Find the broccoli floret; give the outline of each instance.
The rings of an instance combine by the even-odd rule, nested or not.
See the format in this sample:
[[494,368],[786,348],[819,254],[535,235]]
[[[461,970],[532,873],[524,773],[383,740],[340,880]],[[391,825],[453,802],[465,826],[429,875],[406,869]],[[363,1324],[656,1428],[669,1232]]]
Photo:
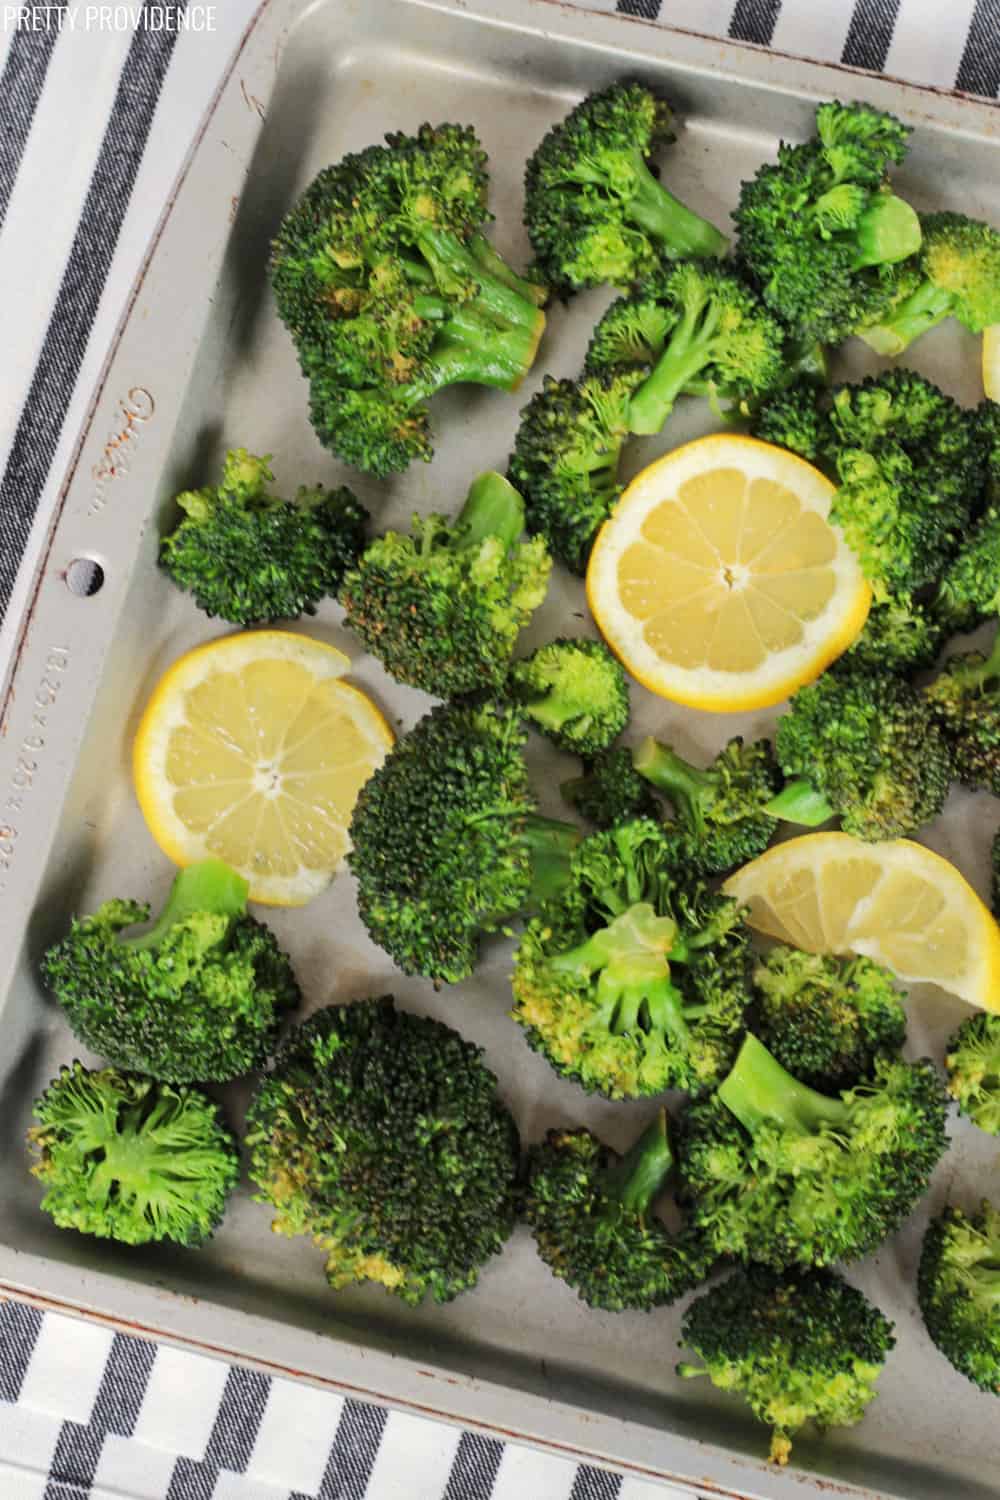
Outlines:
[[895,1341],[892,1323],[856,1289],[831,1272],[815,1271],[780,1276],[758,1267],[739,1271],[695,1300],[688,1309],[682,1327],[682,1342],[693,1346],[701,1364],[681,1363],[676,1369],[682,1377],[706,1376],[723,1391],[740,1393],[758,1419],[772,1429],[770,1459],[777,1464],[787,1464],[795,1434],[810,1420],[821,1429],[857,1424],[876,1393],[876,1382]]
[[712,1087],[728,1067],[735,1052],[749,995],[747,934],[736,902],[679,881],[666,834],[655,822],[636,820],[588,837],[571,855],[569,879],[559,896],[528,924],[515,956],[512,1015],[525,1030],[528,1042],[559,1072],[608,1097],[621,1098],[660,1093],[673,1086],[697,1092]]
[[507,475],[524,496],[529,531],[544,536],[552,554],[572,572],[583,577],[596,534],[613,509],[622,487],[618,479],[619,458],[628,433],[629,397],[643,376],[635,369],[571,382],[546,376],[542,387],[523,410]]
[[683,1201],[689,1204],[692,1222],[715,1251],[774,1267],[826,1265],[867,1255],[898,1227],[927,1188],[931,1173],[946,1148],[945,1121],[948,1097],[930,1061],[876,1060],[874,1077],[832,1099],[795,1080],[753,1035],[747,1035],[734,1067],[712,1098],[690,1104],[679,1126],[678,1153]]
[[952,316],[972,333],[981,333],[986,326],[1000,322],[1000,234],[988,224],[949,211],[921,216],[922,245],[914,263],[904,263],[888,283],[894,288],[893,300],[872,325],[854,330],[879,354],[893,356],[902,353],[915,339]]
[[782,783],[769,741],[759,740],[746,745],[741,737],[733,737],[705,769],[699,769],[682,759],[672,748],[648,737],[632,756],[635,770],[674,805],[676,819],[666,830],[676,846],[675,863],[699,876],[729,872],[764,852],[776,830],[774,818],[765,811]]
[[521,540],[525,509],[520,496],[502,475],[490,472],[476,478],[461,512],[453,522],[438,514],[414,518],[410,535],[390,532],[374,541],[345,577],[341,594],[347,621],[395,679],[444,698],[502,688],[518,634],[545,597],[552,562],[541,539]]
[[899,1053],[906,1036],[906,1013],[890,972],[865,956],[845,960],[777,945],[759,959],[753,975],[755,995],[751,1027],[772,1054],[796,1079],[824,1092],[837,1092],[872,1074],[877,1059]]
[[893,117],[865,106],[828,102],[817,108],[815,138],[804,144],[780,146],[777,163],[762,166],[754,178],[743,184],[734,218],[739,232],[738,250],[769,306],[801,335],[825,344],[836,344],[859,328],[876,321],[891,302],[894,286],[885,268],[915,254],[921,243],[920,221],[912,208],[886,188],[886,168],[903,160],[909,130]]
[[944,635],[972,631],[988,617],[1000,615],[1000,505],[991,504],[976,521],[945,570],[930,606],[933,618]]
[[984,1391],[1000,1395],[1000,1213],[984,1198],[977,1213],[967,1217],[959,1207],[949,1206],[930,1225],[925,1236],[918,1274],[918,1300],[930,1338],[955,1369]]
[[[741,403],[753,401],[780,383],[784,368],[784,330],[759,299],[733,272],[687,261],[646,280],[638,292],[613,304],[598,324],[587,354],[585,370],[591,374],[611,373],[623,363],[621,355],[631,342],[652,356],[639,362],[653,366],[630,398],[628,424],[631,433],[654,434],[663,428],[679,395],[709,393]],[[665,325],[658,341],[654,310],[659,310]]]
[[542,275],[564,298],[583,287],[607,283],[625,288],[666,260],[686,256],[722,256],[729,245],[724,235],[666,191],[647,165],[658,149],[674,140],[672,112],[664,99],[640,83],[622,82],[587,97],[545,136],[527,164],[525,176],[525,222]]
[[991,1135],[1000,1135],[1000,1015],[979,1012],[964,1020],[949,1041],[945,1060],[949,1092],[957,1102],[961,1114],[969,1118],[978,1128]]
[[303,373],[310,381],[311,417],[321,441],[346,461],[381,477],[433,455],[427,401],[440,389],[459,382],[514,390],[531,367],[545,324],[545,291],[515,275],[479,233],[488,220],[486,156],[470,127],[424,124],[414,136],[387,134],[386,143],[348,156],[318,175],[283,221],[273,247],[271,273],[278,311],[293,338]]
[[635,818],[659,819],[661,807],[649,784],[634,768],[632,751],[622,746],[609,749],[594,757],[585,766],[583,775],[562,783],[560,790],[564,799],[586,819],[598,828],[605,829]]
[[947,634],[933,606],[918,602],[908,595],[894,596],[887,592],[885,597],[872,605],[861,633],[847,650],[833,665],[834,672],[858,668],[907,674],[933,666]]
[[239,449],[228,452],[219,485],[180,493],[176,500],[186,515],[174,531],[161,540],[159,562],[177,586],[192,593],[200,609],[238,625],[254,625],[313,613],[323,597],[337,594],[344,574],[363,550],[368,513],[348,488],[300,487],[293,503],[268,492],[269,461]]
[[458,703],[436,707],[394,745],[387,758],[362,789],[352,816],[348,862],[358,881],[358,908],[369,934],[405,973],[423,975],[437,982],[457,982],[471,974],[477,960],[480,934],[496,931],[513,915],[534,906],[557,888],[568,873],[567,854],[581,839],[578,829],[536,816],[522,753],[526,736],[515,707],[490,703]]
[[307,1234],[327,1253],[326,1275],[333,1288],[372,1280],[413,1305],[427,1296],[444,1303],[476,1284],[482,1266],[502,1248],[513,1227],[519,1150],[515,1124],[496,1094],[497,1079],[483,1064],[481,1051],[441,1022],[396,1010],[391,995],[319,1010],[289,1035],[250,1105],[247,1136],[251,1177],[261,1190],[258,1200],[275,1206],[274,1231],[284,1235]]
[[685,1231],[673,1236],[651,1210],[671,1171],[672,1159],[664,1109],[624,1156],[619,1157],[587,1129],[549,1131],[545,1141],[529,1152],[524,1210],[541,1256],[555,1276],[567,1282],[588,1306],[611,1311],[644,1310],[670,1304],[702,1281],[710,1266],[696,1238]]
[[982,788],[1000,796],[1000,637],[998,633],[989,655],[973,652],[949,658],[938,676],[923,691],[932,714],[948,739],[956,775],[970,789]]
[[629,713],[629,690],[624,668],[601,641],[561,638],[537,649],[531,656],[512,665],[509,682],[513,699],[532,724],[563,750],[589,756],[605,750],[627,724]]
[[31,1171],[47,1187],[41,1205],[59,1227],[135,1245],[168,1239],[188,1247],[198,1247],[212,1235],[223,1217],[226,1201],[240,1174],[235,1140],[222,1124],[217,1106],[197,1089],[163,1083],[112,1068],[92,1072],[76,1061],[61,1072],[32,1108],[37,1124],[28,1131],[28,1142],[39,1158]]
[[248,882],[219,860],[210,859],[190,865],[176,876],[164,909],[149,932],[125,938],[122,931],[149,920],[147,905],[127,900],[107,900],[93,914],[73,921],[69,933],[45,953],[41,969],[78,1039],[119,1067],[135,1069],[167,1082],[223,1082],[261,1067],[272,1050],[283,1018],[302,998],[290,964],[270,930],[247,914]]
[[869,842],[908,836],[937,815],[945,803],[953,771],[951,752],[926,699],[898,675],[857,669],[823,673],[818,681],[799,690],[778,722],[775,741],[778,760],[790,782],[767,807],[773,816],[813,826],[837,815],[844,831]]
[[759,439],[785,448],[814,463],[818,462],[825,452],[828,433],[822,393],[812,381],[798,380],[772,394],[759,405],[752,418],[750,431]]

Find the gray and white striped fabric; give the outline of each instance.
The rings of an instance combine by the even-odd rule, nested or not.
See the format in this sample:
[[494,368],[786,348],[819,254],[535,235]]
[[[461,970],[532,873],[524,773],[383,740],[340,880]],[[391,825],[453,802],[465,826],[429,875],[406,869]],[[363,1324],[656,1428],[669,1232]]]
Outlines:
[[[11,647],[30,577],[86,405],[148,240],[211,92],[258,0],[226,0],[214,7],[212,31],[135,29],[124,6],[0,6],[0,425],[0,668]],[[344,1399],[8,1303],[0,1307],[0,1496],[6,1500],[321,1500],[666,1500],[671,1490]],[[594,8],[726,36],[820,61],[838,61],[911,80],[997,98],[1000,88],[1000,0],[720,0],[590,0]]]

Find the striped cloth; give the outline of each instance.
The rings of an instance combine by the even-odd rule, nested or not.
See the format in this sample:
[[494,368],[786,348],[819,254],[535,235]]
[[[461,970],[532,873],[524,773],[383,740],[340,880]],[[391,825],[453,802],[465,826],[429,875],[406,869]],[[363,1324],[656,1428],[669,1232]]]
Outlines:
[[[257,0],[228,0],[214,8],[214,31],[87,28],[85,5],[0,6],[0,286],[4,290],[0,402],[0,669],[9,650],[58,485],[131,282],[202,110]],[[0,1496],[12,1500],[383,1500],[664,1500],[676,1491],[468,1434],[407,1414],[393,1413],[8,1303],[0,1307]],[[1000,92],[1000,0],[766,0],[589,0],[594,8],[686,26],[820,61],[836,61],[996,98]],[[26,8],[37,30],[13,22]]]

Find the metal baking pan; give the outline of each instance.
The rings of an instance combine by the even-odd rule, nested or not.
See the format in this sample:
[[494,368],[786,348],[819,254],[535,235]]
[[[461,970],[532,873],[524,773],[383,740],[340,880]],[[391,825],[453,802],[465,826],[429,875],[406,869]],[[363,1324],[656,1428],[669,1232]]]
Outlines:
[[[67,477],[7,688],[0,739],[0,1292],[199,1350],[687,1486],[694,1493],[788,1500],[829,1492],[898,1500],[984,1500],[997,1494],[1000,1436],[993,1402],[955,1374],[926,1339],[911,1285],[925,1213],[852,1275],[898,1322],[898,1342],[869,1415],[858,1429],[795,1441],[796,1468],[778,1473],[765,1464],[766,1436],[737,1401],[674,1377],[680,1313],[592,1314],[543,1267],[522,1228],[472,1292],[444,1308],[409,1309],[375,1288],[330,1293],[315,1248],[270,1235],[267,1209],[241,1195],[216,1239],[203,1252],[133,1251],[57,1231],[41,1212],[22,1143],[32,1097],[78,1049],[37,981],[38,956],[71,916],[113,894],[163,895],[171,874],[147,833],[131,792],[127,755],[137,713],[166,664],[217,630],[156,571],[157,541],[176,491],[204,479],[228,443],[271,453],[281,483],[350,480],[382,525],[404,522],[414,509],[456,507],[473,472],[505,462],[522,400],[466,391],[437,400],[438,457],[383,486],[341,472],[312,434],[292,349],[273,312],[265,277],[267,245],[283,211],[318,167],[392,129],[444,118],[474,122],[491,154],[497,244],[516,261],[528,258],[520,224],[522,163],[543,132],[584,91],[633,72],[665,88],[686,124],[665,165],[672,188],[723,225],[741,180],[786,137],[808,134],[815,101],[832,96],[866,98],[918,126],[900,188],[916,202],[999,218],[1000,112],[984,104],[539,0],[271,0],[260,9],[206,119],[135,287]],[[509,948],[495,943],[473,981],[443,992],[399,976],[359,927],[347,874],[305,911],[267,914],[294,958],[311,1005],[393,989],[403,1005],[447,1019],[485,1048],[527,1141],[559,1122],[588,1123],[618,1146],[632,1138],[650,1105],[597,1102],[553,1074],[506,1017]],[[765,733],[774,715],[717,718],[673,708],[635,689],[635,731],[671,734],[685,752],[709,754],[731,732]],[[957,794],[927,837],[984,888],[995,803]],[[928,1204],[1000,1190],[995,1148],[955,1122],[955,1147],[940,1168]],[[346,634],[332,605],[302,628],[346,647],[355,678],[401,726],[414,722],[426,700],[391,683]],[[968,403],[980,398],[975,341],[947,328],[919,342],[912,362]],[[604,293],[553,310],[537,373],[574,374]],[[938,1055],[962,1008],[938,996],[914,996],[910,1050]],[[588,626],[580,587],[563,578],[532,629],[534,638]],[[673,417],[668,435],[636,446],[632,467],[707,426],[711,415],[693,401]],[[66,584],[75,558],[94,559],[104,571],[100,591],[80,598]],[[535,747],[536,770],[552,812],[567,764]],[[229,1090],[237,1119],[246,1088]]]

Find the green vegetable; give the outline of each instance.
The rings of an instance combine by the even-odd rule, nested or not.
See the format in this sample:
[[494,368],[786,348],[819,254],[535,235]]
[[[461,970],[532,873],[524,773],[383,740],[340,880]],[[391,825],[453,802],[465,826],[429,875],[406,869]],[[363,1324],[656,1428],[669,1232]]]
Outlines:
[[514,1018],[525,1029],[527,1040],[559,1072],[580,1082],[585,1089],[619,1099],[657,1093],[674,1086],[696,1092],[712,1087],[725,1072],[736,1050],[747,1000],[747,935],[736,903],[679,879],[666,833],[653,821],[635,820],[586,838],[571,855],[569,880],[528,925],[517,950],[513,976]]
[[76,1061],[61,1072],[32,1108],[37,1124],[28,1131],[28,1142],[39,1158],[32,1171],[47,1188],[40,1207],[61,1227],[134,1245],[167,1239],[196,1248],[211,1236],[223,1217],[226,1201],[240,1176],[235,1140],[223,1126],[216,1105],[197,1089],[163,1083],[112,1068],[91,1072]]
[[185,518],[161,541],[159,562],[177,586],[192,593],[199,609],[238,625],[256,625],[313,613],[323,597],[337,595],[345,571],[355,562],[363,547],[368,513],[348,488],[300,487],[293,502],[269,493],[268,484],[273,479],[268,460],[239,449],[228,451],[219,485],[181,492],[176,498]]
[[984,1198],[978,1212],[968,1217],[960,1208],[949,1205],[929,1226],[924,1241],[917,1281],[918,1300],[930,1338],[955,1369],[985,1392],[1000,1394],[1000,1213]]
[[702,1281],[710,1266],[696,1239],[684,1231],[672,1236],[652,1208],[671,1171],[672,1161],[664,1109],[621,1158],[587,1130],[550,1130],[543,1143],[529,1152],[524,1209],[541,1256],[554,1274],[575,1289],[588,1306],[612,1311],[645,1310],[671,1303]]
[[249,1110],[247,1139],[251,1177],[261,1190],[259,1200],[275,1207],[274,1231],[286,1235],[307,1234],[327,1253],[326,1274],[333,1288],[371,1280],[414,1305],[427,1296],[444,1303],[476,1284],[483,1265],[502,1248],[513,1227],[519,1139],[512,1118],[496,1094],[496,1079],[483,1063],[481,1050],[438,1021],[396,1010],[391,996],[321,1009],[287,1036],[271,1074],[261,1083]]
[[484,473],[473,482],[463,508],[453,522],[438,514],[414,518],[410,535],[390,532],[372,542],[343,580],[342,597],[347,623],[396,680],[444,698],[503,687],[516,639],[544,598],[552,565],[542,539],[522,540],[524,509],[519,493],[498,473]]
[[591,756],[606,749],[627,724],[629,712],[628,682],[623,668],[602,641],[561,638],[540,647],[527,658],[513,664],[510,673],[511,696],[531,723],[563,750]]
[[947,1096],[931,1063],[877,1059],[873,1078],[830,1098],[793,1079],[755,1036],[747,1035],[734,1066],[714,1097],[692,1103],[679,1124],[678,1153],[683,1202],[689,1205],[691,1221],[714,1252],[783,1269],[790,1266],[821,1266],[865,1256],[897,1229],[926,1190],[931,1173],[946,1149],[945,1123]]
[[967,1116],[980,1129],[992,1135],[1000,1135],[1000,1016],[983,1012],[977,1012],[963,1021],[949,1041],[945,1060],[949,1093],[956,1099],[961,1114]]
[[687,1311],[682,1328],[682,1342],[692,1345],[701,1363],[680,1363],[677,1373],[688,1378],[706,1375],[722,1391],[738,1393],[747,1401],[754,1415],[772,1429],[770,1460],[781,1465],[787,1463],[795,1434],[810,1420],[822,1429],[857,1424],[876,1395],[876,1383],[894,1343],[893,1326],[861,1293],[834,1274],[821,1270],[781,1276],[758,1267],[737,1272],[695,1300]]
[[585,763],[583,775],[562,783],[560,790],[564,800],[597,828],[604,829],[635,818],[659,819],[661,807],[649,784],[634,768],[632,751],[622,745],[601,752]]
[[147,905],[127,900],[107,900],[93,914],[73,921],[69,932],[45,954],[41,970],[79,1040],[112,1062],[170,1082],[224,1082],[260,1067],[273,1049],[283,1018],[302,998],[290,965],[270,930],[247,914],[248,882],[220,861],[211,859],[192,864],[177,874],[164,909],[149,932],[124,938],[123,931],[149,920]]
[[741,737],[733,737],[705,769],[699,769],[682,759],[672,748],[647,737],[633,754],[634,769],[674,806],[676,822],[665,825],[674,847],[677,867],[697,875],[723,874],[759,855],[767,847],[775,831],[775,819],[766,812],[781,782],[770,743],[763,739],[745,745]]
[[921,216],[922,244],[918,255],[898,266],[888,283],[893,291],[892,300],[873,324],[855,330],[878,354],[895,356],[903,352],[916,339],[948,318],[954,318],[972,333],[981,333],[986,326],[1000,322],[1000,233],[987,224],[950,211]]
[[976,652],[950,657],[940,673],[923,691],[934,719],[947,737],[958,779],[969,788],[984,788],[1000,796],[1000,637],[998,633],[989,655]]
[[638,82],[622,82],[588,96],[545,136],[527,164],[525,176],[525,223],[543,276],[564,298],[584,287],[608,283],[625,288],[669,259],[688,256],[722,256],[727,248],[726,237],[669,193],[652,173],[648,164],[658,148],[674,140],[672,112],[664,99]]

